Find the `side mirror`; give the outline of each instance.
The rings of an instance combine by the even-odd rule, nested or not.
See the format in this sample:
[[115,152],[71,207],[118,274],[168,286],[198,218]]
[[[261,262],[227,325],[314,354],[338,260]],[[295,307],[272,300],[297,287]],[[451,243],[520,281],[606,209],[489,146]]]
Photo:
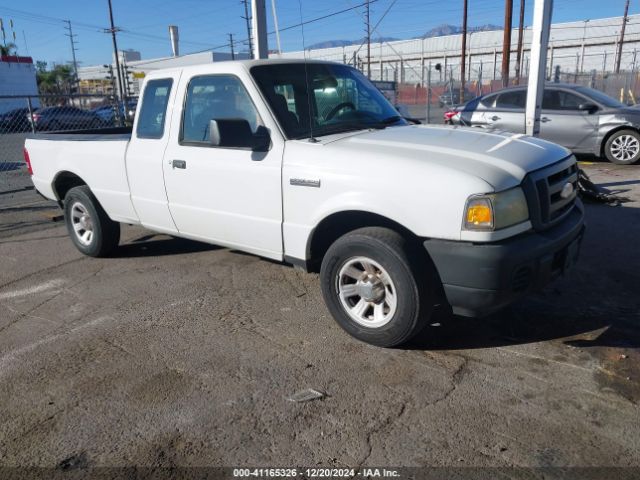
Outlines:
[[593,113],[598,110],[598,108],[595,104],[591,103],[583,103],[578,106],[578,110],[582,111],[586,111],[589,113]]
[[209,142],[212,146],[232,148],[249,148],[255,151],[267,151],[271,143],[270,135],[268,129],[263,126],[259,126],[254,134],[248,121],[244,119],[212,119],[209,124]]

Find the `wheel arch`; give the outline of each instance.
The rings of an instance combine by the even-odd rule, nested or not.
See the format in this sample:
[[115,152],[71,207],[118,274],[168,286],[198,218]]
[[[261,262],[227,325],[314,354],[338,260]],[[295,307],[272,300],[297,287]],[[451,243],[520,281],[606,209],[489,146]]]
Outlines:
[[605,148],[608,141],[614,134],[624,130],[631,130],[639,134],[640,134],[640,126],[632,124],[628,124],[624,125],[621,125],[614,128],[607,132],[603,137],[600,143],[598,150],[598,155],[602,158],[606,158],[605,152]]
[[58,204],[62,207],[64,199],[68,191],[77,186],[88,185],[80,176],[70,171],[65,170],[58,173],[55,177],[52,183],[52,189],[57,199]]
[[385,216],[379,214],[361,210],[347,210],[333,213],[323,218],[312,231],[307,241],[306,252],[306,271],[318,272],[324,255],[332,243],[346,233],[364,227],[384,227],[396,231],[404,237],[417,244],[420,238],[413,232],[398,222]]

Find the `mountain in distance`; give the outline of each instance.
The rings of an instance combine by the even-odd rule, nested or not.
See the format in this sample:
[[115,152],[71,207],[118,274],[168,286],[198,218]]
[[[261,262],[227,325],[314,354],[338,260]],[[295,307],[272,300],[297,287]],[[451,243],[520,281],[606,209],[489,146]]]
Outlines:
[[[429,30],[424,35],[413,38],[428,38],[459,34],[462,33],[462,27],[448,24],[443,24]],[[365,38],[357,40],[329,40],[316,43],[306,47],[307,50],[312,49],[312,50],[319,49],[339,47],[354,45],[359,45],[365,42]],[[487,24],[482,26],[468,27],[468,32],[476,32],[500,30],[504,27],[491,24]],[[372,42],[376,43],[383,42],[389,42],[401,40],[393,37],[372,37]]]
[[[421,38],[427,38],[444,36],[449,35],[453,35],[462,33],[462,27],[448,24],[443,24],[433,28],[425,33]],[[472,27],[468,27],[468,32],[477,32],[498,30],[502,30],[503,27],[491,24],[484,25]]]
[[[317,49],[331,48],[354,45],[359,45],[367,41],[363,38],[359,40],[331,40],[320,42],[310,45],[306,47],[307,50],[312,49],[312,50]],[[372,37],[372,43],[387,42],[395,41],[399,40],[398,38],[390,37]]]

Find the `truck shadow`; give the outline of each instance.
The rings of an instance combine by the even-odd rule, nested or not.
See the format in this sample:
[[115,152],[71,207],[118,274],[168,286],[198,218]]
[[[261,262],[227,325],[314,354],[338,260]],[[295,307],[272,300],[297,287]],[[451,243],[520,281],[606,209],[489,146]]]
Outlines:
[[111,255],[112,258],[123,258],[146,257],[186,254],[217,250],[221,248],[210,244],[158,234],[145,235],[127,243],[120,245]]
[[429,321],[429,326],[407,347],[413,349],[440,350],[477,349],[561,339],[567,345],[583,348],[590,347],[640,348],[640,250],[635,243],[640,237],[640,208],[633,202],[616,207],[597,204],[586,204],[587,229],[578,264],[573,272],[549,286],[542,292],[529,295],[502,312],[481,319],[470,319],[451,315],[445,308],[440,308]]

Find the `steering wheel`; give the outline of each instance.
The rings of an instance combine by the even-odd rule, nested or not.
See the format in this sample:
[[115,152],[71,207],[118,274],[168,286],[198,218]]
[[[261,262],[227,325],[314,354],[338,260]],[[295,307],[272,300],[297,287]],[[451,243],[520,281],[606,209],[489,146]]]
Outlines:
[[326,115],[325,119],[327,120],[331,120],[338,112],[344,108],[348,107],[353,110],[357,110],[356,109],[355,105],[351,102],[341,102],[330,110],[328,114]]

